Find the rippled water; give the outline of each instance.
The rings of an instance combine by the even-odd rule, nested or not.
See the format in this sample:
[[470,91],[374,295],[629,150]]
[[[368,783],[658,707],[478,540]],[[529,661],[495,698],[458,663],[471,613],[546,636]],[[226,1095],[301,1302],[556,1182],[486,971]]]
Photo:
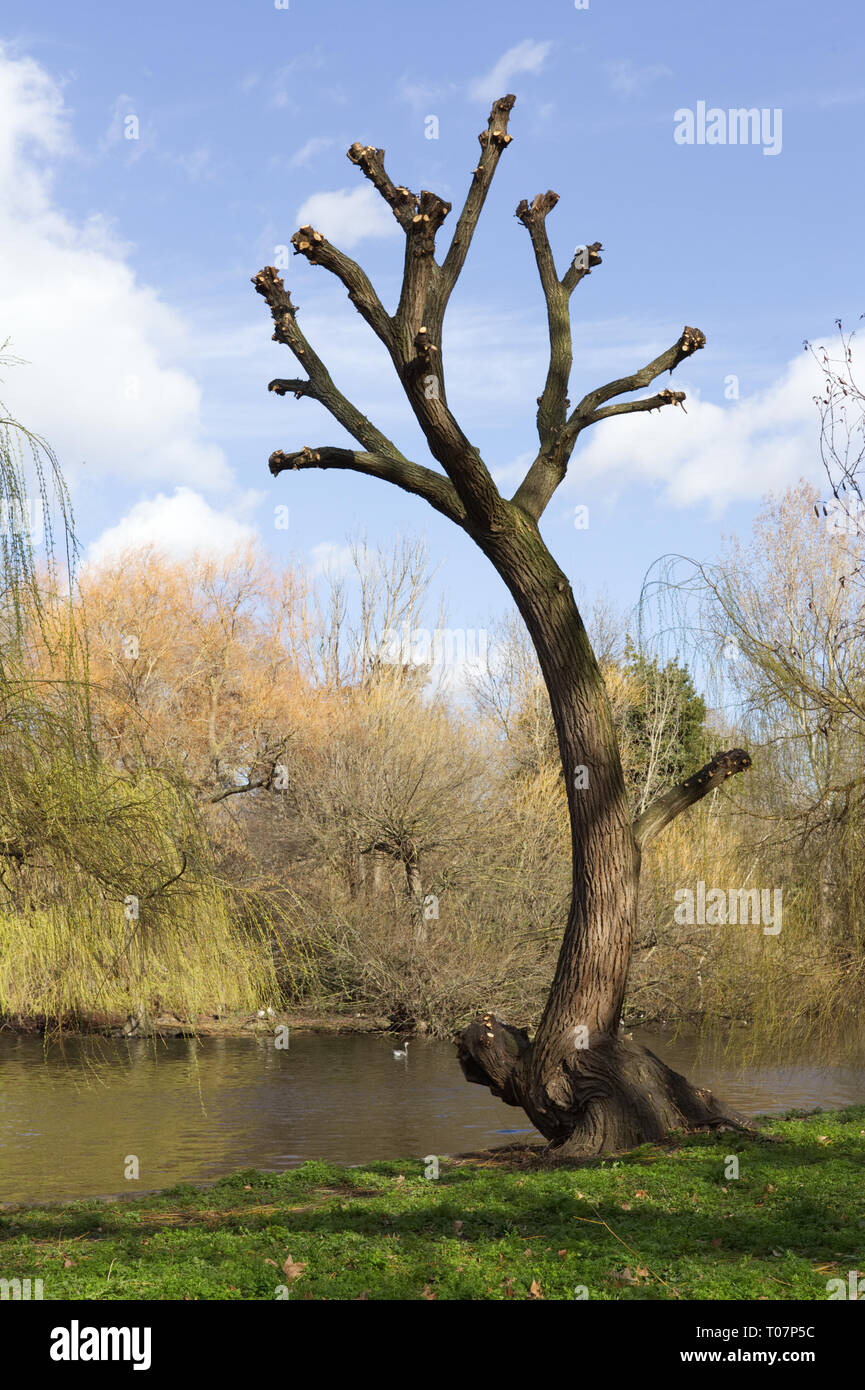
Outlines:
[[[493,1146],[536,1134],[520,1110],[504,1106],[483,1088],[464,1082],[451,1045],[421,1038],[410,1043],[408,1060],[394,1060],[391,1039],[367,1035],[331,1035],[291,1032],[289,1050],[275,1050],[272,1038],[217,1038],[150,1041],[74,1038],[45,1050],[40,1038],[0,1035],[0,1202],[32,1201],[148,1190],[184,1181],[201,1182],[248,1166],[279,1171],[313,1158],[351,1164],[392,1157],[416,1158]],[[826,1067],[807,1056],[780,1064],[772,1059],[743,1067],[705,1051],[698,1055],[694,1040],[636,1032],[635,1037],[699,1084],[709,1085],[745,1114],[865,1102],[865,1059],[853,1054]],[[139,1181],[126,1181],[123,1168],[129,1155],[139,1158]]]

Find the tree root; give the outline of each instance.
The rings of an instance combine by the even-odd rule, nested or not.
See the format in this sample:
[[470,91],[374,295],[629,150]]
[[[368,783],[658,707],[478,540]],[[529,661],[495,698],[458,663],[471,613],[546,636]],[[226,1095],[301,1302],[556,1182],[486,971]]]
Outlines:
[[487,1014],[470,1025],[458,1039],[458,1058],[467,1080],[486,1086],[507,1104],[522,1107],[543,1136],[549,1140],[551,1156],[581,1158],[629,1150],[646,1143],[661,1143],[671,1134],[735,1130],[752,1133],[757,1128],[749,1119],[724,1105],[708,1089],[695,1086],[638,1043],[604,1034],[594,1039],[588,1047],[557,1055],[549,1051],[537,1056],[526,1033]]

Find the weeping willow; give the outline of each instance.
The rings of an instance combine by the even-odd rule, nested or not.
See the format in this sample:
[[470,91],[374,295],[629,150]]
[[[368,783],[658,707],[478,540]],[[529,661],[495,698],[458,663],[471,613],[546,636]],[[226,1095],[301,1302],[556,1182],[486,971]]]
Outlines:
[[132,1016],[138,1024],[165,1009],[187,1018],[208,1010],[250,1008],[278,997],[273,916],[215,871],[195,798],[180,774],[149,767],[143,753],[132,768],[116,764],[95,739],[86,641],[74,602],[77,550],[71,506],[58,461],[48,443],[18,423],[0,402],[0,1018],[30,1017],[68,1025],[100,1014]]

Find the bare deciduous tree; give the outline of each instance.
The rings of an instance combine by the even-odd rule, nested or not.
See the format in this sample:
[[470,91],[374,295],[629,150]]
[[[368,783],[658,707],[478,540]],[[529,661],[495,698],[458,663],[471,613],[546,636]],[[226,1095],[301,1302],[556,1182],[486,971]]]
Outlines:
[[544,510],[564,478],[581,432],[611,416],[681,404],[685,394],[667,389],[628,400],[705,345],[704,333],[687,326],[673,346],[641,368],[587,392],[572,409],[567,389],[573,360],[569,300],[581,280],[601,263],[599,242],[578,253],[560,278],[547,236],[546,218],[559,199],[551,190],[519,204],[515,214],[529,232],[546,304],[549,332],[549,367],[537,410],[538,452],[512,498],[502,497],[484,461],[448,408],[442,349],[443,319],[502,152],[513,139],[507,129],[514,96],[494,101],[487,127],[479,136],[481,154],[449,246],[441,261],[435,257],[437,235],[452,207],[428,189],[417,195],[389,178],[382,150],[355,143],[347,153],[388,203],[405,234],[404,276],[397,311],[389,315],[363,269],[309,225],[292,236],[294,251],[338,278],[358,311],[386,348],[439,471],[411,461],[342,394],[298,325],[296,309],[275,268],[266,266],[252,280],[272,312],[275,340],[289,347],[307,375],[271,381],[269,390],[319,401],[360,446],[356,449],[316,446],[270,456],[271,473],[297,469],[347,469],[390,482],[423,499],[470,535],[503,578],[530,633],[550,697],[568,796],[572,849],[572,901],[548,1001],[534,1037],[484,1012],[459,1038],[458,1053],[464,1074],[510,1104],[523,1107],[537,1128],[562,1152],[582,1156],[661,1139],[667,1130],[744,1123],[709,1094],[665,1066],[654,1054],[619,1036],[619,1021],[632,952],[641,848],[681,812],[751,763],[740,748],[718,754],[705,767],[652,802],[634,821],[631,815],[607,691],[567,577],[548,550],[538,528]]

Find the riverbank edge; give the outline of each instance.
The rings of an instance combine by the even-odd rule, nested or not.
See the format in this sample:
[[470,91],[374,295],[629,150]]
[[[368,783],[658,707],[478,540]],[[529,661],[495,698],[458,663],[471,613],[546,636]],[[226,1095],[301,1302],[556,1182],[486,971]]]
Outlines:
[[4,1278],[43,1278],[48,1299],[569,1299],[821,1299],[847,1297],[851,1274],[861,1279],[865,1252],[860,1179],[865,1150],[865,1105],[758,1117],[762,1128],[757,1134],[669,1134],[666,1141],[602,1159],[551,1161],[540,1146],[512,1145],[440,1158],[433,1173],[427,1156],[346,1166],[311,1161],[279,1174],[249,1168],[204,1185],[181,1184],[152,1194],[9,1206],[0,1212]]
[[314,1033],[370,1034],[403,1033],[388,1020],[380,1016],[356,1014],[351,1016],[340,1012],[312,1009],[298,1009],[261,1014],[244,1011],[227,1014],[200,1014],[188,1018],[166,1013],[151,1019],[144,1028],[126,1015],[94,1012],[74,1017],[52,1018],[41,1015],[0,1015],[0,1035],[85,1037],[98,1036],[115,1038],[236,1037],[272,1033],[279,1027]]
[[[295,1009],[257,1013],[242,1011],[224,1014],[199,1014],[189,1018],[166,1013],[149,1020],[143,1027],[130,1016],[94,1011],[83,1015],[58,1019],[39,1015],[0,1015],[0,1035],[53,1037],[62,1035],[68,1037],[100,1036],[113,1038],[240,1037],[261,1034],[274,1034],[278,1027],[313,1033],[356,1035],[374,1034],[414,1037],[420,1036],[446,1038],[447,1034],[437,1032],[422,1022],[413,1026],[398,1026],[390,1019],[381,1015],[341,1012],[337,1010],[299,1007]],[[698,1034],[699,1028],[694,1019],[678,1020],[634,1019],[623,1023],[626,1028],[655,1032],[671,1027],[680,1035]],[[731,1028],[742,1027],[740,1023],[731,1020]]]

